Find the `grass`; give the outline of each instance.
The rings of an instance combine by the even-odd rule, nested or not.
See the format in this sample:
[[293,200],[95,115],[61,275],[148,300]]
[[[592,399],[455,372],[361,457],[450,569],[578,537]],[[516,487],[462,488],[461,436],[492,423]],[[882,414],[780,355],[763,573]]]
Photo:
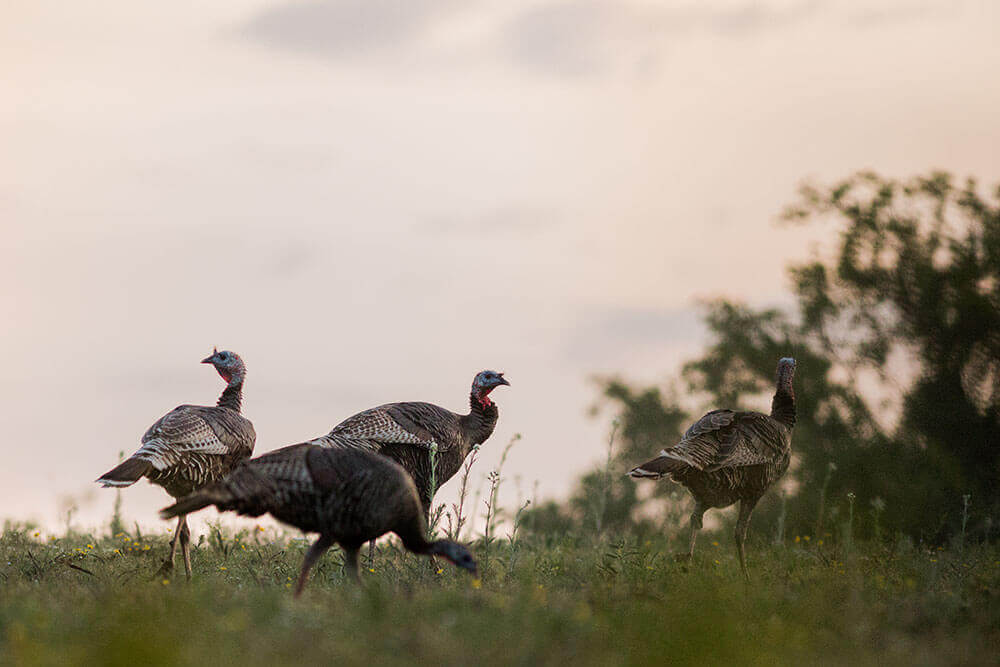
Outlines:
[[750,561],[754,582],[744,585],[729,537],[704,534],[692,564],[678,565],[669,556],[675,545],[665,538],[587,539],[523,537],[515,541],[493,541],[480,588],[465,574],[444,564],[440,572],[426,559],[403,553],[392,541],[383,542],[363,590],[343,580],[340,552],[332,551],[317,566],[303,599],[293,601],[290,588],[309,542],[269,531],[213,532],[194,548],[195,579],[188,584],[179,572],[172,580],[153,576],[167,549],[167,536],[73,534],[51,537],[10,525],[0,537],[0,664],[271,664],[289,662],[368,664],[561,664],[724,664],[896,664],[905,665],[978,664],[994,661],[1000,640],[1000,549],[973,545],[955,551],[914,547],[904,540],[892,545],[854,543],[850,557],[814,539],[774,545],[762,535],[751,541]]

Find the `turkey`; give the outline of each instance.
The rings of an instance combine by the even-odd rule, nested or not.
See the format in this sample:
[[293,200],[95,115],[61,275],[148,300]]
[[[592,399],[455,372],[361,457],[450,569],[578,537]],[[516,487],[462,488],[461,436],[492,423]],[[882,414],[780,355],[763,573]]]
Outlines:
[[327,449],[307,442],[279,449],[243,463],[226,477],[192,494],[159,512],[164,519],[182,516],[213,504],[220,510],[256,517],[266,513],[303,531],[319,533],[319,538],[306,553],[295,591],[296,598],[302,593],[312,566],[336,542],[345,550],[347,571],[360,583],[358,553],[363,544],[388,532],[397,533],[405,548],[415,553],[442,556],[457,566],[475,574],[477,570],[473,557],[464,546],[447,540],[429,541],[422,507],[413,479],[395,462],[365,449],[345,448]]
[[[141,447],[126,460],[96,480],[105,487],[127,487],[145,476],[151,483],[161,486],[174,498],[183,497],[211,482],[220,479],[239,463],[252,455],[255,441],[255,432],[251,422],[240,414],[243,386],[246,373],[244,361],[234,352],[213,350],[213,354],[200,362],[212,364],[227,384],[215,407],[184,405],[177,407],[153,424],[144,434]],[[191,577],[190,534],[184,515],[180,515],[170,545],[170,552],[160,571],[164,574],[172,571],[177,543],[179,538],[187,578]]]
[[628,473],[631,477],[657,479],[666,476],[686,487],[694,497],[695,507],[690,518],[690,543],[688,552],[678,558],[691,559],[704,512],[711,508],[725,508],[739,501],[740,507],[735,536],[739,559],[744,576],[749,579],[745,558],[745,543],[751,514],[756,504],[769,487],[784,474],[789,465],[792,430],[796,420],[793,379],[796,362],[791,358],[783,358],[778,362],[776,388],[770,416],[755,412],[722,409],[709,412],[689,428],[677,444],[660,452],[657,457],[635,468]]
[[[414,478],[426,521],[435,491],[457,473],[473,446],[484,443],[493,432],[498,419],[498,408],[488,396],[497,386],[510,386],[502,373],[486,370],[477,374],[472,383],[469,414],[461,415],[429,403],[417,402],[391,403],[360,412],[337,425],[328,434],[309,442],[326,448],[360,448],[379,453],[399,463]],[[431,449],[435,445],[433,471],[431,465]]]

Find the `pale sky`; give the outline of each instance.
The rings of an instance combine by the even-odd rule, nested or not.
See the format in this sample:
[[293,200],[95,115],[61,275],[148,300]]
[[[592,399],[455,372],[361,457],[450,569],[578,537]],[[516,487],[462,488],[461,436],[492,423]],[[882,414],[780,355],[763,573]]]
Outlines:
[[[708,342],[698,320],[698,300],[722,295],[761,306],[790,303],[785,265],[803,258],[824,231],[778,228],[773,220],[804,179],[829,181],[866,167],[900,178],[940,167],[993,184],[1000,180],[1000,4],[994,0],[701,0],[684,2],[454,0],[240,1],[146,3],[13,0],[0,8],[0,182],[2,343],[0,517],[56,524],[67,497],[79,503],[78,526],[94,526],[109,517],[114,494],[91,483],[160,416],[180,403],[214,404],[223,384],[200,360],[216,345],[239,352],[249,367],[244,410],[258,431],[257,453],[319,435],[353,412],[392,400],[426,400],[464,412],[472,376],[484,367],[504,371],[513,384],[494,393],[502,417],[473,475],[477,486],[513,433],[524,434],[508,459],[505,504],[514,504],[516,475],[527,493],[537,479],[541,498],[564,496],[580,473],[602,458],[609,417],[586,416],[597,395],[591,376],[616,372],[638,381],[662,381]],[[124,492],[126,518],[154,527],[166,493],[143,482]],[[454,480],[437,499],[454,498]]]

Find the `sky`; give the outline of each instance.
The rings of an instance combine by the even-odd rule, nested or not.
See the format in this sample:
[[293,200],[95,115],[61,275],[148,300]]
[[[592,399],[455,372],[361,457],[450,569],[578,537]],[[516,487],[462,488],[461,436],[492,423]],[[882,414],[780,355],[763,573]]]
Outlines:
[[[14,0],[0,8],[0,349],[5,382],[0,383],[0,518],[58,526],[71,505],[76,527],[96,526],[108,518],[115,495],[92,481],[136,448],[147,426],[179,403],[214,404],[223,383],[198,361],[216,346],[241,353],[248,366],[244,411],[257,427],[257,454],[319,435],[358,410],[393,400],[424,400],[464,412],[473,374],[485,368],[504,371],[513,386],[495,391],[501,418],[472,475],[476,487],[515,432],[523,435],[508,455],[502,501],[509,506],[538,488],[538,500],[565,497],[577,476],[602,459],[611,415],[588,416],[598,394],[595,377],[616,374],[636,382],[663,382],[708,343],[698,304],[721,296],[767,307],[791,304],[786,266],[822,249],[830,229],[781,227],[774,220],[804,181],[826,183],[867,167],[898,178],[942,168],[989,183],[1000,182],[1000,5],[990,0],[705,0],[678,2],[643,0],[445,0],[243,1],[145,3]],[[162,490],[141,482],[123,493],[126,520],[159,527],[154,511],[170,500]],[[453,501],[457,479],[440,491],[439,501]]]

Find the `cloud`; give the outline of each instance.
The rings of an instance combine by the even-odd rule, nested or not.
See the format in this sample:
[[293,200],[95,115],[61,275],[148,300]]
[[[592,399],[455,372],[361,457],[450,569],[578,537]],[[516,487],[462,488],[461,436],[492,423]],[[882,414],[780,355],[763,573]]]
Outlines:
[[243,27],[243,33],[251,39],[278,48],[330,58],[354,59],[377,54],[411,51],[436,25],[458,14],[487,17],[486,39],[466,42],[463,46],[470,56],[499,46],[499,58],[562,76],[591,75],[605,70],[619,54],[628,54],[639,72],[650,70],[665,38],[680,36],[698,30],[733,36],[794,22],[810,15],[827,0],[796,0],[791,6],[775,7],[748,1],[726,9],[696,4],[684,7],[656,7],[612,0],[588,0],[527,3],[524,8],[506,12],[502,2],[461,3],[456,0],[336,0],[326,3],[314,0],[275,5],[254,16]]
[[702,35],[738,40],[796,26],[819,17],[850,28],[879,27],[956,9],[962,2],[945,3],[940,0],[891,0],[874,7],[827,0],[709,0],[679,4],[656,4],[634,0],[534,0],[512,8],[504,0],[482,0],[472,3],[449,0],[302,0],[274,5],[245,22],[242,33],[248,38],[275,48],[301,52],[328,59],[357,60],[383,55],[412,57],[422,49],[443,47],[435,42],[435,30],[452,19],[481,26],[481,31],[443,48],[442,57],[451,64],[480,63],[495,60],[558,78],[586,78],[623,70],[643,79],[655,73],[670,44]]
[[785,6],[774,6],[750,1],[731,7],[715,7],[705,4],[682,7],[657,7],[606,0],[589,0],[581,2],[555,2],[532,7],[512,19],[502,31],[501,48],[516,63],[559,76],[581,76],[598,74],[625,65],[640,74],[655,68],[655,60],[667,42],[699,32],[730,37],[743,36],[804,21],[822,9],[828,0],[804,0]]
[[620,22],[621,17],[614,8],[604,3],[581,2],[553,4],[533,8],[514,18],[504,32],[503,41],[509,54],[517,63],[549,71],[553,74],[575,76],[593,74],[603,70],[608,57],[607,51],[612,33],[623,30],[624,26],[610,27],[610,23]]
[[945,5],[941,3],[936,3],[906,0],[875,7],[866,7],[849,14],[846,19],[848,25],[860,28],[876,28],[915,20],[961,8],[961,2],[956,2]]
[[416,41],[434,19],[446,13],[457,4],[452,0],[336,0],[329,2],[299,2],[274,6],[257,15],[245,24],[244,32],[252,38],[272,46],[330,57],[350,58],[401,47]]

